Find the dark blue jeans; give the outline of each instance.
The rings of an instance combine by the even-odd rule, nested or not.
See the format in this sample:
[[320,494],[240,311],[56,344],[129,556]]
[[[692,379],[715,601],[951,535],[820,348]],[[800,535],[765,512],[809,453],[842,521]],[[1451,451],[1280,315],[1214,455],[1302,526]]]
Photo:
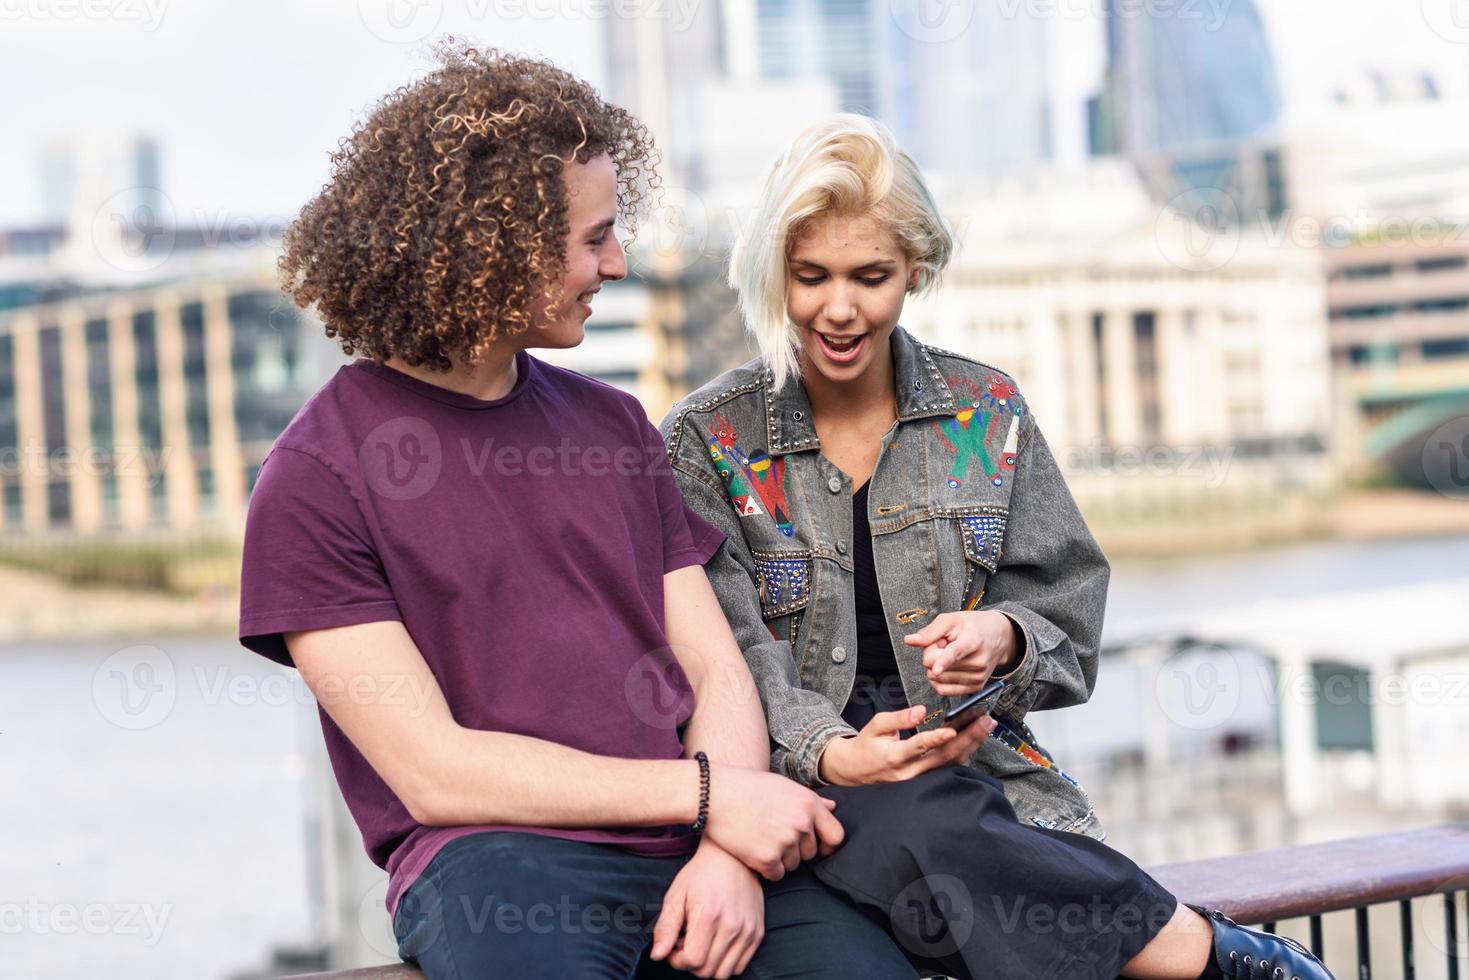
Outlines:
[[[646,959],[662,899],[686,859],[639,856],[615,847],[522,833],[493,831],[469,835],[449,842],[399,900],[393,925],[401,959],[418,964],[429,980],[476,980],[480,978],[574,978],[578,980],[668,980],[693,976]],[[911,980],[917,973],[885,930],[803,867],[776,883],[766,883],[765,938],[743,976],[763,980],[777,978]]]

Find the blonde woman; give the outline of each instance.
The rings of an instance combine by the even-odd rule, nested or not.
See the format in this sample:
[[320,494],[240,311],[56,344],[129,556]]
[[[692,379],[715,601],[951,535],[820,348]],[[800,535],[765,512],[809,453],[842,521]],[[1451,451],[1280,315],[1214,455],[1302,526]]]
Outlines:
[[[1038,744],[1023,719],[1030,710],[1083,703],[1094,685],[1109,568],[1063,481],[1029,405],[1009,374],[974,359],[925,345],[898,325],[906,296],[934,288],[955,246],[919,171],[882,125],[866,117],[841,114],[806,130],[773,165],[753,214],[730,257],[730,280],[761,356],[712,381],[676,405],[661,427],[687,504],[728,536],[706,569],[756,678],[771,735],[772,768],[834,800],[847,836],[843,847],[815,865],[816,874],[887,926],[918,966],[962,978],[1331,977],[1317,959],[1294,942],[1237,926],[1217,911],[1182,904],[1130,860],[1110,848],[1081,787]],[[1006,683],[989,716],[956,729],[944,725],[943,711],[994,678]]]

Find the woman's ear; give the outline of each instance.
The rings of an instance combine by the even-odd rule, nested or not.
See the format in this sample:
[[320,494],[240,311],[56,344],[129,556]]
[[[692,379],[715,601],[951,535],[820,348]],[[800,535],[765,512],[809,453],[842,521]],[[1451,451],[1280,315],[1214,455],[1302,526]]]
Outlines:
[[917,287],[920,276],[920,268],[915,264],[910,270],[906,288],[908,292],[914,291]]

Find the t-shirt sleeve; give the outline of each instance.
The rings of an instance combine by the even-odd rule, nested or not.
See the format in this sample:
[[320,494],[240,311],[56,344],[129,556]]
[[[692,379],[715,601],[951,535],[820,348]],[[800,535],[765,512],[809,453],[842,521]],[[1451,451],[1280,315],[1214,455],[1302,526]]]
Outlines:
[[725,540],[724,533],[706,521],[686,505],[678,488],[661,434],[649,423],[644,421],[643,436],[661,516],[663,531],[665,573],[694,564],[704,565],[713,557]]
[[282,636],[283,632],[336,627],[402,619],[362,513],[345,484],[327,465],[308,452],[277,445],[264,462],[249,501],[242,559],[240,641],[245,647],[284,665],[294,666]]

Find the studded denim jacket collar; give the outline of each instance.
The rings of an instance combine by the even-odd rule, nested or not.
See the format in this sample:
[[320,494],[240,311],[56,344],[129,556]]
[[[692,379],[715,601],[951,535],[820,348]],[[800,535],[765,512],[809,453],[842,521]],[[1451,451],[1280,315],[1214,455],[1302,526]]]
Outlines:
[[[902,327],[896,327],[892,337],[898,422],[905,422],[936,416],[953,416],[958,408],[956,398],[939,369],[931,352]],[[781,388],[775,389],[773,373],[767,367],[762,374],[762,392],[765,402],[770,456],[819,449],[820,443],[814,425],[810,403],[804,386],[797,377],[788,378]]]

